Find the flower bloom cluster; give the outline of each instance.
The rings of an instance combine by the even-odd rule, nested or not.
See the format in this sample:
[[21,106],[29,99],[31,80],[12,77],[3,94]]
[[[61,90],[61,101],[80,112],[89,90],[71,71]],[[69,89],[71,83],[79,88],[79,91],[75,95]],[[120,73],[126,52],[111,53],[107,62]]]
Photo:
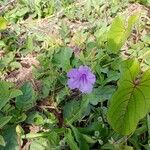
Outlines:
[[81,66],[78,68],[74,68],[67,73],[67,77],[69,78],[68,81],[68,83],[67,83],[70,89],[78,89],[83,93],[91,93],[93,88],[93,84],[95,83],[96,79],[95,75],[93,74],[88,66]]

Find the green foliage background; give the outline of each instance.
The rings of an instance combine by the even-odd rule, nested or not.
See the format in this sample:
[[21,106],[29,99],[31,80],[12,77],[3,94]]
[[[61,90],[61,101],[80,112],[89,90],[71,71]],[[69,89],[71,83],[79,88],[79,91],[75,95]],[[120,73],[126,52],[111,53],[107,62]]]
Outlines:
[[[36,150],[64,149],[79,150],[97,149],[114,150],[142,150],[150,150],[150,118],[149,114],[150,106],[150,54],[150,19],[149,12],[150,0],[85,0],[81,1],[75,0],[14,0],[10,1],[6,0],[1,0],[0,3],[0,131],[0,150],[17,150],[21,149]],[[81,65],[86,65],[90,67],[92,71],[96,76],[96,81],[92,93],[88,94],[83,94],[76,90],[70,90],[67,85],[67,79],[66,74],[70,69],[79,67]]]

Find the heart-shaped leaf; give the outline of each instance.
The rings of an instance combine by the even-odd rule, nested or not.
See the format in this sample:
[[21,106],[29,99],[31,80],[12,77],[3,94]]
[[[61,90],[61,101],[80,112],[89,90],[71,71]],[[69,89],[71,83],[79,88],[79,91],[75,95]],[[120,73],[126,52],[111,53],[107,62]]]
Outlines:
[[121,73],[121,77],[119,81],[118,89],[112,97],[110,106],[108,112],[107,117],[108,115],[108,121],[114,130],[124,135],[128,135],[134,132],[139,121],[141,119],[147,114],[150,109],[150,70],[145,71],[147,72],[141,73],[139,61],[135,59],[131,59],[123,62],[120,69]]

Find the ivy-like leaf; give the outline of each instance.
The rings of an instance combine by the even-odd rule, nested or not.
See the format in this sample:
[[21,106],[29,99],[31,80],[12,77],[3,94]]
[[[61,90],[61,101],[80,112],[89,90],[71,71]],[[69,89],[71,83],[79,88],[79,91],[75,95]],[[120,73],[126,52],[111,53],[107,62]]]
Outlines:
[[139,121],[141,119],[147,114],[150,109],[150,70],[148,70],[142,74],[140,69],[140,65],[137,59],[131,59],[127,60],[122,63],[120,71],[121,71],[121,77],[119,81],[118,88],[118,89],[112,97],[110,106],[108,111],[107,118],[108,116],[108,121],[114,130],[124,135],[128,135],[134,132]]

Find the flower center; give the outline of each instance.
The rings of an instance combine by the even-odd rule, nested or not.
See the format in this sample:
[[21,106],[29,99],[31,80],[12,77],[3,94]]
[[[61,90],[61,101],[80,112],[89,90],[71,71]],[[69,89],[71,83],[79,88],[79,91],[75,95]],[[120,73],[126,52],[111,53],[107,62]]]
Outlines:
[[80,79],[82,82],[86,82],[87,80],[86,74],[82,74],[80,78]]

